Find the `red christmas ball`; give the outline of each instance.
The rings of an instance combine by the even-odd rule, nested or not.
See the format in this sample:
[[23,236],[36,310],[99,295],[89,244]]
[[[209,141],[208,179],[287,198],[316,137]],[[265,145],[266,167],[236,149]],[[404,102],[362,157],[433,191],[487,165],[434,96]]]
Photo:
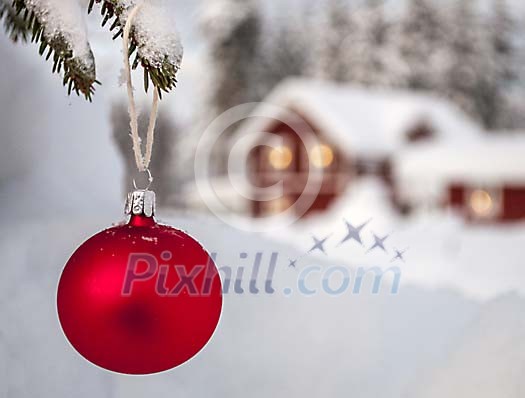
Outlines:
[[222,290],[220,278],[214,262],[199,243],[182,231],[155,222],[154,218],[140,214],[131,216],[129,224],[113,227],[97,234],[80,246],[66,264],[58,284],[57,303],[59,319],[64,333],[71,344],[84,358],[105,369],[124,374],[151,374],[171,369],[187,361],[198,353],[210,339],[218,323],[222,307]]

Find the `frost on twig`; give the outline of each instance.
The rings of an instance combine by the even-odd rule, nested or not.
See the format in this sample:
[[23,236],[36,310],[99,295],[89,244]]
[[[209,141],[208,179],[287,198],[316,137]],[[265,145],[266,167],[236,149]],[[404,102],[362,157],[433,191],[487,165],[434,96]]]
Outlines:
[[40,55],[46,55],[46,59],[53,58],[53,72],[59,73],[63,71],[63,84],[68,87],[68,93],[75,91],[78,95],[83,94],[89,101],[94,91],[94,84],[97,83],[94,58],[87,37],[87,31],[80,6],[76,1],[60,0],[14,0],[11,6],[6,0],[2,0],[2,15],[6,27],[13,40],[26,40],[30,38],[32,42],[40,43],[39,51]]
[[[147,92],[150,80],[158,90],[168,92],[176,86],[176,76],[182,60],[183,50],[178,35],[174,30],[174,23],[159,1],[148,1],[143,3],[132,25],[129,52],[130,56],[135,55],[132,65],[133,69],[137,68],[139,64],[144,68],[144,87]],[[122,35],[129,12],[138,4],[140,0],[90,0],[89,13],[95,4],[100,2],[103,19],[102,25],[110,24],[110,31],[115,32],[114,39]]]

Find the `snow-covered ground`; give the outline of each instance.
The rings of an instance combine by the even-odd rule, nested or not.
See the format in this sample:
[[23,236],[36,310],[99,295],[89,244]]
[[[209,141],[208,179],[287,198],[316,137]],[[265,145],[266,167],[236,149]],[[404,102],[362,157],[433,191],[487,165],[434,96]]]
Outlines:
[[[0,381],[8,397],[40,396],[45,397],[140,397],[156,394],[207,396],[211,394],[238,397],[247,396],[346,396],[353,393],[363,397],[461,397],[473,395],[485,397],[504,396],[518,398],[525,387],[522,376],[525,347],[522,342],[525,331],[524,299],[500,287],[497,297],[487,302],[465,297],[457,283],[448,283],[444,277],[440,288],[426,288],[416,280],[403,283],[399,295],[381,294],[373,297],[364,289],[361,295],[344,294],[335,298],[322,293],[309,298],[296,293],[286,298],[278,288],[274,295],[226,295],[221,324],[212,341],[199,356],[178,369],[158,376],[133,378],[109,374],[87,363],[72,350],[60,331],[55,312],[55,287],[63,265],[76,246],[110,221],[105,214],[87,217],[58,217],[53,222],[36,219],[21,220],[17,225],[2,226],[0,247],[3,258],[3,275],[0,292],[1,323],[0,348],[2,352]],[[275,287],[292,286],[303,266],[288,268],[287,258],[295,258],[304,252],[282,241],[240,231],[208,217],[196,215],[176,215],[161,211],[162,220],[187,230],[195,236],[212,252],[217,252],[219,266],[249,266],[256,252],[263,252],[264,265],[273,251],[279,253],[278,269],[275,278]],[[407,264],[402,266],[404,279],[414,267],[431,268],[433,264],[414,261],[415,255],[407,255]],[[302,263],[317,263],[324,267],[332,264],[332,259],[304,257]],[[419,242],[411,241],[412,252],[418,252]],[[240,260],[240,252],[248,253],[248,259]]]
[[[525,241],[525,223],[502,225],[468,225],[452,212],[431,211],[414,215],[409,218],[401,218],[389,207],[387,195],[383,185],[374,179],[366,179],[352,187],[342,200],[327,214],[293,226],[282,235],[303,252],[308,251],[312,244],[311,234],[321,238],[331,236],[326,244],[329,257],[338,261],[345,261],[354,266],[379,266],[385,269],[397,264],[402,270],[403,285],[413,285],[430,289],[445,288],[457,290],[464,296],[478,300],[489,300],[512,291],[525,296],[525,272],[522,246]],[[345,219],[355,226],[371,220],[362,233],[363,246],[354,241],[339,245],[346,233]],[[367,252],[374,242],[373,233],[380,236],[389,235],[385,243],[388,254],[378,250]],[[392,261],[396,254],[395,250],[404,251],[404,261]]]

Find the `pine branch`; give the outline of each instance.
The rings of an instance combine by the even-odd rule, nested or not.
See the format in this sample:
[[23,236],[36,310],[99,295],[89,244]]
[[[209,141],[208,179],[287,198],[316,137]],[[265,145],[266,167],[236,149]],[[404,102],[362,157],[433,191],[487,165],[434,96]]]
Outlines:
[[20,41],[27,42],[28,38],[31,34],[31,30],[29,25],[25,19],[17,13],[11,3],[6,0],[0,0],[0,20],[3,20],[4,26],[6,32],[9,36],[12,41],[16,43]]
[[[144,88],[147,93],[150,81],[161,95],[163,91],[167,93],[176,87],[177,82],[176,75],[180,67],[178,63],[174,63],[167,54],[163,56],[162,62],[156,62],[154,65],[140,54],[140,42],[138,39],[138,33],[134,26],[131,30],[130,38],[129,57],[135,55],[132,64],[132,68],[136,69],[140,64],[144,70]],[[122,16],[127,10],[120,0],[90,0],[88,12],[91,12],[95,3],[101,4],[102,26],[109,24],[109,30],[114,33],[113,39],[117,39],[118,37],[122,37],[125,23],[122,19]]]
[[[6,32],[14,42],[20,41],[24,42],[29,41],[39,44],[39,54],[53,60],[53,73],[63,73],[63,85],[68,87],[68,95],[73,91],[91,101],[95,84],[100,84],[96,79],[94,58],[86,38],[86,49],[81,49],[82,55],[75,54],[74,45],[68,38],[68,32],[62,32],[57,29],[46,29],[46,21],[51,21],[57,16],[48,11],[39,9],[37,2],[29,0],[0,0],[0,18],[3,22]],[[151,39],[149,30],[135,24],[131,30],[129,50],[129,57],[135,56],[132,62],[132,68],[136,69],[140,64],[144,72],[144,88],[147,92],[151,82],[160,95],[164,92],[168,92],[175,88],[177,83],[176,75],[180,67],[182,52],[177,51],[171,52],[163,48],[151,49],[151,43],[155,48],[155,41]],[[132,5],[121,0],[90,0],[88,12],[91,12],[95,3],[101,4],[102,27],[109,23],[109,30],[114,33],[113,40],[122,36],[125,23],[125,17]],[[175,47],[180,46],[177,37],[174,41],[168,36],[167,42],[171,44],[175,43]],[[52,13],[60,12],[55,9]]]
[[25,0],[13,0],[12,6],[5,2],[8,0],[1,0],[0,18],[4,20],[4,26],[11,39],[16,42],[20,40],[38,43],[40,56],[46,54],[46,59],[52,59],[53,64],[52,73],[63,73],[63,85],[67,87],[69,95],[73,90],[78,95],[82,95],[90,101],[95,90],[94,85],[99,83],[96,79],[95,65],[91,51],[87,60],[74,55],[72,44],[60,33],[56,33],[51,37],[46,35],[45,28],[41,20],[42,16],[38,15],[28,7]]

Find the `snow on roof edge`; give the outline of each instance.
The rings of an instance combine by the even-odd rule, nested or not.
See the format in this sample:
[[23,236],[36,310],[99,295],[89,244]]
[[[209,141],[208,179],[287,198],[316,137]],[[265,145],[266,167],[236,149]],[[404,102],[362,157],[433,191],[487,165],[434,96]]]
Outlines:
[[[470,140],[479,134],[481,129],[477,124],[455,106],[446,100],[427,93],[416,93],[403,90],[368,88],[345,84],[341,85],[325,81],[300,78],[289,78],[275,88],[253,113],[257,114],[267,103],[290,111],[299,112],[337,144],[351,151],[383,156],[388,155],[404,146],[404,135],[410,128],[414,128],[420,123],[429,123],[436,131],[439,139],[457,141]],[[246,121],[238,130],[239,134],[257,131],[268,131],[274,122],[267,120]],[[280,115],[275,112],[272,116],[279,120]]]
[[525,133],[521,136],[517,134],[492,134],[486,133],[476,142],[454,146],[444,144],[438,145],[425,145],[409,148],[396,154],[393,161],[393,167],[396,178],[402,183],[409,181],[413,184],[419,181],[445,183],[461,182],[479,184],[498,184],[516,183],[525,184]]

